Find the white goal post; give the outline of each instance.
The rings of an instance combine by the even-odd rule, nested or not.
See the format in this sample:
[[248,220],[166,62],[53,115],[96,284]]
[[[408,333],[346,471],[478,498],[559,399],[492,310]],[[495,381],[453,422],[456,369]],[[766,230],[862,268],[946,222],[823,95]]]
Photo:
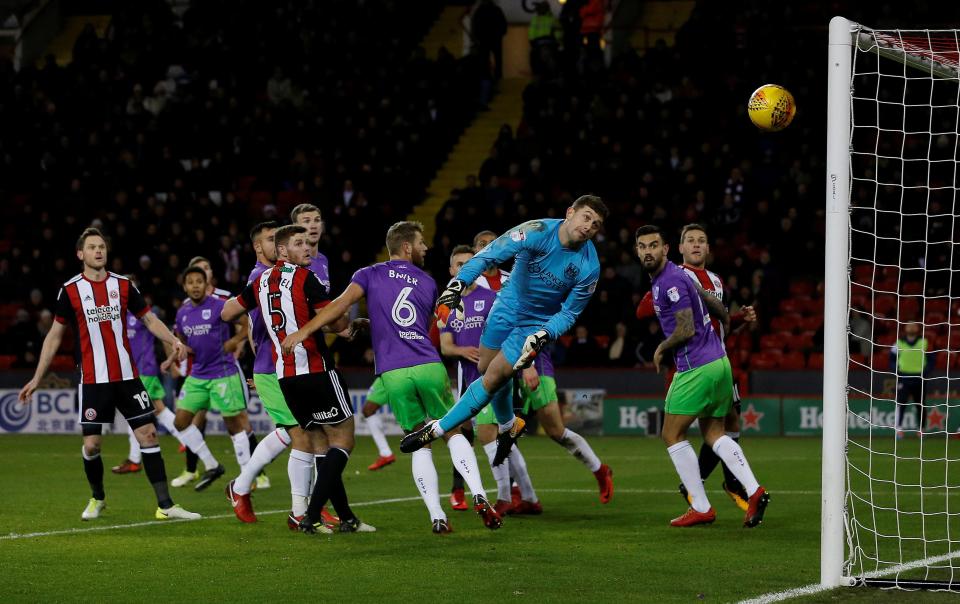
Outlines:
[[[960,149],[960,30],[875,30],[837,16],[830,21],[828,88],[821,534],[821,585],[830,586],[863,584],[885,587],[960,591],[960,500],[952,501],[952,493],[960,493],[960,411],[960,381]],[[911,357],[918,372],[909,372],[905,354],[907,344],[919,352]],[[918,406],[906,395],[915,389]]]

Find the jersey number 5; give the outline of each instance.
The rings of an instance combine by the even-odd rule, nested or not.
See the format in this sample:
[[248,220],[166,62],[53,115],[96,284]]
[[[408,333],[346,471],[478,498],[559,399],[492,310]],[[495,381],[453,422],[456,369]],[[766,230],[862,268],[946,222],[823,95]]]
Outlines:
[[412,291],[413,287],[404,287],[394,302],[391,313],[393,321],[398,325],[402,327],[408,327],[416,322],[417,316],[416,309],[408,299],[409,296]]
[[281,292],[268,293],[269,314],[270,313],[272,324],[272,328],[275,333],[284,330],[286,321],[286,317],[281,306]]

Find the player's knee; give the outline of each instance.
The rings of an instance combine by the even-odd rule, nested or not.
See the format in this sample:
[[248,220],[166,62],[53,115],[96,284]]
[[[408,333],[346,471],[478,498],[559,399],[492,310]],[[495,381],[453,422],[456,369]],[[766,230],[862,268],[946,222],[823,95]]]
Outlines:
[[85,455],[89,457],[93,457],[100,454],[101,448],[99,443],[93,444],[88,443],[84,443],[83,448]]
[[555,426],[551,425],[544,425],[544,430],[550,438],[564,446],[566,444],[568,439],[564,437],[565,430],[562,426],[560,427]]
[[174,421],[174,426],[177,430],[181,432],[187,429],[191,424],[191,418],[188,416],[184,416],[180,414],[176,414]]

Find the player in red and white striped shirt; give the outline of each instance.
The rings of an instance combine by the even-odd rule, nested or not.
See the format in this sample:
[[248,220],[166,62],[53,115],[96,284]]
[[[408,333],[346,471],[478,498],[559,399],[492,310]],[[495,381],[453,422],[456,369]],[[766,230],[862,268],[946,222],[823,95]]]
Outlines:
[[[342,474],[354,444],[354,423],[352,406],[342,379],[336,370],[321,332],[306,339],[285,355],[280,347],[287,337],[309,322],[316,312],[329,303],[329,295],[317,276],[307,268],[311,259],[306,227],[289,225],[275,231],[275,240],[278,262],[249,284],[239,296],[228,301],[221,312],[222,320],[233,321],[254,308],[258,308],[274,347],[273,355],[279,384],[288,407],[301,428],[310,434],[315,453],[320,445],[317,433],[324,433],[330,447],[324,459],[317,467],[317,477],[306,515],[289,518],[303,533],[331,532],[322,522],[321,511],[329,498],[339,516],[341,532],[371,532],[376,529],[358,520],[350,508],[342,481]],[[350,326],[349,316],[345,315],[330,327],[332,332],[341,332]]]
[[183,358],[184,347],[152,312],[135,286],[126,278],[107,271],[107,242],[98,229],[87,228],[76,243],[77,258],[83,262],[83,272],[68,281],[59,292],[54,324],[45,338],[35,375],[19,392],[20,401],[28,403],[48,369],[61,343],[65,326],[71,324],[77,336],[81,374],[79,389],[80,417],[84,442],[82,452],[85,471],[93,495],[81,516],[83,520],[97,519],[104,507],[103,464],[100,456],[102,425],[112,423],[118,409],[134,430],[141,447],[145,472],[156,493],[158,505],[155,515],[157,519],[201,517],[174,504],[170,497],[156,430],[152,403],[140,379],[132,357],[125,327],[128,312],[133,312],[156,337],[170,347],[171,357]]
[[[699,284],[703,290],[729,306],[724,299],[726,292],[722,279],[715,273],[705,268],[706,261],[710,251],[708,237],[704,226],[696,223],[690,223],[682,229],[679,250],[683,258],[682,268],[692,280]],[[725,480],[722,487],[735,503],[743,510],[747,510],[747,498],[742,485],[724,464],[723,469]],[[737,384],[733,383],[734,403],[725,421],[726,434],[738,443],[740,434],[740,398]],[[706,480],[721,460],[705,442],[699,452],[699,467],[702,480]],[[758,319],[752,306],[745,306],[739,312],[730,314],[730,332]],[[637,317],[642,319],[655,316],[651,293],[647,292],[637,309]],[[710,317],[714,328],[723,342],[727,334],[723,325],[714,317]],[[680,484],[681,493],[686,497],[685,488]],[[668,378],[668,386],[672,376],[672,372]]]

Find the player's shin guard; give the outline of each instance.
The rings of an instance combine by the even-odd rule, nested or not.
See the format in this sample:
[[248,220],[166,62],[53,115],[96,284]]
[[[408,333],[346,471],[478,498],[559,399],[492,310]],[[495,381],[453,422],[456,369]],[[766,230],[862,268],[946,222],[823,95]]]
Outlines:
[[84,469],[89,485],[90,485],[93,498],[101,501],[105,499],[105,495],[103,481],[104,467],[102,459],[99,452],[93,455],[88,455],[83,447],[81,449],[83,461]]
[[728,436],[724,435],[717,439],[713,445],[713,450],[720,458],[726,466],[742,484],[747,495],[750,496],[756,491],[759,485],[741,448],[738,443]]
[[515,444],[508,458],[510,469],[520,488],[522,500],[535,503],[538,499],[535,493],[526,465],[525,460],[518,447]]
[[379,414],[375,413],[369,417],[363,418],[368,427],[372,438],[378,449],[379,456],[384,457],[389,457],[392,453],[382,427],[382,422]]
[[236,458],[241,468],[242,468],[249,462],[251,454],[250,443],[248,436],[246,432],[241,431],[231,436]]
[[679,476],[691,497],[691,506],[696,512],[707,513],[711,508],[699,472],[697,458],[689,441],[685,440],[670,446],[667,450]]
[[446,519],[446,515],[441,505],[439,495],[439,478],[433,461],[432,448],[423,448],[414,452],[411,457],[412,461],[412,472],[415,483],[427,508],[432,520]]
[[146,475],[154,490],[156,495],[159,509],[168,509],[173,506],[173,502],[169,495],[164,463],[162,457],[159,445],[142,449],[143,463]]
[[[351,520],[356,518],[349,505],[348,498],[342,477],[343,469],[335,475],[331,481],[329,496],[329,500],[337,513],[337,517],[341,519],[341,526]],[[344,467],[349,459],[349,452],[345,450],[337,448],[331,448],[327,455],[328,461],[332,452],[336,451],[338,455],[345,456]]]
[[284,428],[280,427],[268,434],[258,445],[251,456],[250,461],[243,467],[239,477],[235,481],[233,487],[234,492],[239,495],[249,494],[253,482],[264,467],[269,464],[287,448],[291,442],[290,436]]
[[581,461],[591,472],[595,472],[600,469],[601,462],[585,439],[578,434],[566,428],[558,441],[565,448],[577,459]]
[[486,496],[483,488],[478,465],[474,450],[465,437],[461,434],[456,434],[448,440],[447,444],[454,467],[459,471],[473,494]]
[[127,459],[132,462],[137,464],[141,463],[142,458],[140,446],[132,428],[128,424],[128,431],[129,449]]
[[493,476],[497,485],[497,501],[511,501],[511,484],[510,477],[511,467],[509,461],[495,466],[493,464],[497,449],[497,443],[495,441],[482,446],[489,460]]
[[447,413],[444,417],[439,420],[439,426],[444,433],[454,428],[465,421],[477,415],[491,400],[492,394],[487,392],[483,385],[482,378],[478,378],[470,384],[458,402]]
[[[324,460],[317,466],[317,478],[307,510],[307,517],[316,524],[322,523],[321,511],[336,489],[335,483],[339,482],[342,489],[342,473],[349,459],[347,452],[333,446],[327,453]],[[341,523],[354,517],[348,506],[343,510],[336,507],[338,502],[332,501],[340,517]],[[346,498],[344,489],[341,504],[346,504]]]
[[288,477],[291,485],[292,511],[295,516],[301,516],[306,513],[308,500],[311,492],[314,473],[314,454],[294,449],[290,453],[288,464]]

